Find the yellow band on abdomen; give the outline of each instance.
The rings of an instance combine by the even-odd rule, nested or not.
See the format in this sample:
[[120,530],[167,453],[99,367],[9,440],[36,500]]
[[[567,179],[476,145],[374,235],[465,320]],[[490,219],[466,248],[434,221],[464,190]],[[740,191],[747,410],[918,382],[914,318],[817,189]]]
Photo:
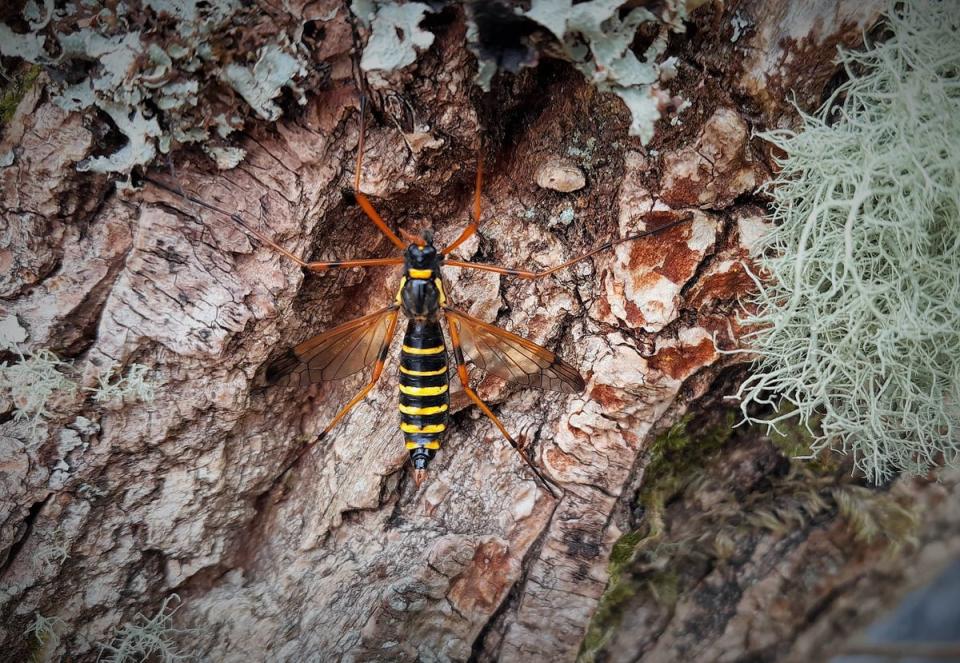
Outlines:
[[437,450],[441,447],[439,441],[436,440],[421,444],[414,442],[406,442],[405,446],[407,450],[411,450],[422,447],[428,449],[433,450]]
[[436,370],[424,371],[408,369],[400,365],[400,372],[404,374],[419,377],[441,375],[447,371],[447,367],[445,366]]
[[405,433],[439,433],[445,431],[445,424],[432,424],[422,427],[405,423],[401,423],[400,428]]
[[400,384],[399,387],[400,392],[407,395],[418,396],[435,396],[445,393],[448,389],[448,385],[444,385],[433,387],[416,387]]
[[409,269],[408,274],[411,278],[422,279],[429,279],[432,275],[432,270],[426,269]]
[[399,407],[399,411],[404,414],[415,415],[427,415],[438,414],[447,411],[449,405],[445,404],[434,406],[422,407],[408,406],[400,403]]
[[430,348],[412,348],[402,344],[402,351],[409,354],[418,355],[428,355],[439,354],[443,352],[445,348],[442,345]]

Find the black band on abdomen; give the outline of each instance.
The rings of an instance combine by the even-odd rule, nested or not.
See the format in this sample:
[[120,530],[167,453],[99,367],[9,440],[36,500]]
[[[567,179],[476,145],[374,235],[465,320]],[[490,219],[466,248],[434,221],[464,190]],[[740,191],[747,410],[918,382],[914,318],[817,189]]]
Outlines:
[[449,413],[449,382],[447,368],[447,355],[440,323],[412,319],[409,323],[403,341],[400,365],[400,392],[399,407],[401,415],[401,429],[404,434],[407,449],[413,453],[420,449],[436,450],[445,431]]

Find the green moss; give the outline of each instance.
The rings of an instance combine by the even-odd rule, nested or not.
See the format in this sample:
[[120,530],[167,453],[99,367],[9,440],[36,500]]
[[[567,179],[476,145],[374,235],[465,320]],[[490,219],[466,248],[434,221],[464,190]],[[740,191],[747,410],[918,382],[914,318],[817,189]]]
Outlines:
[[[735,412],[725,412],[706,422],[704,417],[687,416],[653,441],[637,500],[644,508],[643,526],[622,536],[614,545],[610,555],[608,584],[585,636],[578,661],[593,663],[620,627],[624,615],[639,607],[665,619],[701,576],[718,565],[743,555],[760,541],[777,541],[826,518],[833,518],[850,533],[850,556],[869,546],[886,546],[891,553],[914,541],[917,516],[891,493],[859,485],[833,454],[811,461],[795,457],[809,451],[809,442],[816,433],[793,421],[778,423],[778,431],[768,436],[765,424],[733,429]],[[764,479],[741,491],[737,466],[723,463],[727,449],[767,447],[759,456],[769,458],[771,443],[791,461],[786,473],[781,462],[770,462]],[[684,520],[671,523],[674,511],[666,511],[669,503],[679,501]],[[711,498],[703,504],[699,498],[707,493]]]
[[822,433],[821,423],[823,414],[815,412],[805,421],[797,417],[780,419],[781,417],[795,411],[796,407],[788,402],[783,402],[778,407],[777,423],[769,427],[767,434],[772,443],[794,462],[801,462],[815,474],[825,474],[835,472],[839,467],[838,457],[832,450],[826,449],[816,454],[812,451],[817,439]]
[[650,459],[644,471],[643,484],[637,499],[645,508],[645,527],[624,534],[613,546],[610,557],[608,585],[599,603],[582,645],[578,660],[585,663],[592,662],[596,654],[605,644],[620,622],[626,603],[640,592],[648,592],[658,604],[673,606],[679,597],[681,584],[679,575],[670,568],[646,574],[634,575],[628,571],[639,551],[663,535],[663,514],[665,503],[682,491],[700,472],[708,459],[722,448],[732,437],[735,413],[731,411],[722,415],[718,423],[703,426],[690,414],[655,439],[648,452]]
[[4,85],[0,98],[0,126],[6,126],[12,119],[17,108],[24,97],[35,83],[42,69],[39,65],[33,65],[25,68],[15,76],[8,84]]
[[611,576],[617,575],[633,558],[634,551],[637,545],[644,537],[643,532],[639,530],[634,530],[622,536],[614,545],[611,551],[609,562],[609,570]]
[[633,582],[625,581],[608,586],[602,597],[583,641],[577,660],[582,663],[588,663],[593,661],[596,654],[606,643],[620,621],[624,604],[638,593],[639,587]]
[[831,493],[840,514],[844,517],[855,540],[866,545],[882,543],[890,553],[894,553],[914,543],[919,520],[917,514],[910,508],[899,501],[890,493],[883,493],[860,486],[844,486],[835,488]]
[[658,603],[662,605],[673,606],[677,603],[680,593],[681,586],[679,574],[672,570],[668,569],[651,574],[647,580],[646,587]]
[[639,493],[639,501],[647,510],[661,511],[665,503],[681,491],[703,466],[705,461],[729,441],[734,431],[735,413],[730,411],[723,414],[719,423],[691,431],[691,424],[697,425],[692,416],[688,415],[656,439],[648,452],[650,460],[644,471],[642,487]]

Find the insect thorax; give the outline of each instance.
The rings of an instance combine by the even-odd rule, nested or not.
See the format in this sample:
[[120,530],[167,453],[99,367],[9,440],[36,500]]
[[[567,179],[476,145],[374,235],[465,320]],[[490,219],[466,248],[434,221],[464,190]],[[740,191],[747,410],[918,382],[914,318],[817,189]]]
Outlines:
[[440,310],[445,304],[445,296],[439,270],[441,259],[431,244],[422,247],[414,244],[409,247],[405,254],[404,275],[397,296],[397,303],[408,317],[433,321],[438,319]]

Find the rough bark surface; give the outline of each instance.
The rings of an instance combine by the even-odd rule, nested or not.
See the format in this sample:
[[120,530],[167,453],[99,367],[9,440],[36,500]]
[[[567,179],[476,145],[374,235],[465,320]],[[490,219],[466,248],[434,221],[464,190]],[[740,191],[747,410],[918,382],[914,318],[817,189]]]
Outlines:
[[[0,145],[16,159],[0,171],[2,207],[0,320],[15,316],[25,354],[45,347],[72,361],[80,385],[90,388],[105,365],[146,364],[164,381],[152,402],[100,406],[82,390],[51,405],[54,415],[33,428],[6,415],[0,425],[0,562],[0,649],[21,660],[35,647],[22,633],[36,612],[62,619],[60,652],[89,661],[137,611],[151,616],[171,592],[183,600],[175,619],[181,648],[209,660],[573,660],[607,583],[610,549],[630,522],[621,517],[637,486],[651,432],[674,421],[706,392],[724,367],[743,358],[718,353],[738,345],[737,300],[751,285],[742,266],[766,220],[756,188],[769,178],[770,163],[751,131],[791,122],[789,93],[814,106],[832,76],[835,44],[856,44],[879,13],[877,2],[748,2],[701,6],[671,50],[681,59],[675,92],[692,102],[676,127],[663,122],[647,150],[627,137],[628,114],[615,97],[599,94],[568,65],[553,60],[497,83],[486,98],[476,92],[462,14],[449,8],[431,23],[435,44],[375,97],[361,186],[391,225],[413,232],[433,226],[441,244],[452,241],[469,215],[476,150],[482,142],[487,168],[482,231],[456,251],[463,259],[545,268],[641,226],[648,211],[691,211],[692,223],[626,246],[537,283],[451,268],[445,275],[454,306],[556,350],[588,379],[584,395],[569,397],[510,387],[491,377],[477,389],[563,493],[558,501],[543,490],[487,420],[461,401],[428,483],[415,489],[397,427],[395,379],[389,376],[312,452],[284,474],[283,469],[365,382],[362,376],[303,390],[262,387],[263,366],[284,349],[333,325],[380,308],[396,294],[397,270],[335,271],[312,276],[248,238],[230,221],[151,186],[122,196],[105,180],[72,169],[98,142],[90,125],[50,104],[39,85],[23,100]],[[344,5],[330,1],[310,8],[327,20],[324,45],[330,82],[277,124],[251,127],[241,145],[249,154],[237,168],[220,173],[199,152],[176,155],[176,177],[185,192],[243,216],[296,255],[323,260],[384,256],[393,249],[344,193],[350,187],[358,135],[358,98],[351,55],[354,29]],[[661,626],[641,644],[635,628],[621,645],[624,661],[654,650],[654,660],[676,660],[691,642],[722,648],[730,661],[761,649],[740,631],[708,640],[690,618],[674,629]],[[554,159],[572,160],[585,174],[586,187],[565,194],[536,185],[537,170]],[[792,548],[771,546],[755,576],[754,593],[789,559]],[[424,132],[404,135],[395,108],[411,109]],[[865,574],[842,550],[835,563]],[[918,499],[935,499],[939,488],[917,487]],[[719,588],[713,605],[738,608]],[[942,518],[955,527],[960,514],[943,511]],[[172,181],[162,166],[151,175]]]

